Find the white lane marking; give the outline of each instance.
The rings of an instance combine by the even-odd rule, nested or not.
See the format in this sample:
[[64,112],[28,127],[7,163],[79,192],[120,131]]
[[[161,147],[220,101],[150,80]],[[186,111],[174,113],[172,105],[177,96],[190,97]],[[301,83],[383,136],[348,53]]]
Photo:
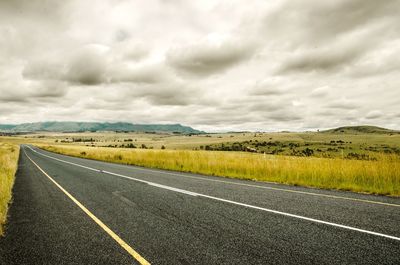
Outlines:
[[[207,195],[199,193],[188,191],[168,186],[146,181],[141,180],[137,179],[127,176],[119,174],[106,171],[102,171],[103,173],[124,178],[146,183],[153,186],[169,190],[183,193],[194,196],[202,197],[223,202],[263,211],[276,214],[308,221],[316,223],[323,224],[348,230],[355,231],[371,235],[378,236],[394,240],[400,241],[400,237],[393,236],[381,233],[371,231],[349,226],[344,225],[303,216],[270,209],[252,205],[238,202],[217,197]],[[63,162],[67,162],[60,159],[56,160]],[[67,164],[75,164],[69,162]],[[91,170],[99,171],[95,169]],[[36,151],[30,148],[31,150]]]
[[197,196],[197,194],[192,192],[164,185],[144,180],[115,173],[103,170],[101,170],[85,166],[78,164],[72,162],[66,161],[56,158],[40,153],[28,146],[28,148],[32,150],[34,152],[43,156],[53,159],[57,161],[62,162],[79,167],[87,169],[93,171],[106,174],[117,176],[119,177],[128,179],[147,184],[153,186],[161,188],[166,189],[185,194],[193,196]]
[[[333,195],[317,193],[303,191],[278,188],[265,186],[253,185],[255,184],[238,183],[229,181],[198,177],[195,176],[185,175],[183,171],[181,174],[148,169],[142,168],[132,165],[131,166],[137,170],[141,170],[147,172],[170,175],[181,177],[201,180],[222,183],[250,187],[270,190],[294,193],[313,196],[329,198],[334,199],[339,199],[366,203],[396,207],[400,207],[400,204],[396,204],[376,201],[348,197]],[[278,183],[265,181],[265,183],[274,184],[280,184]],[[126,165],[121,165],[122,166],[128,166]],[[104,162],[103,160],[99,162]]]
[[177,188],[156,183],[135,178],[123,175],[120,174],[107,171],[102,171],[102,173],[103,173],[115,176],[132,180],[148,184],[149,185],[164,189],[165,189],[181,193],[193,196],[198,196],[198,194],[197,193],[184,190]]
[[[380,205],[396,207],[400,207],[400,204],[389,203],[369,200],[341,196],[325,194],[294,190],[264,186],[262,186],[251,184],[231,182],[232,181],[219,180],[208,178],[204,178],[200,177],[192,176],[170,172],[159,171],[155,170],[142,168],[134,166],[129,166],[135,168],[135,170],[139,170],[147,172],[151,172],[160,174],[176,176],[207,181],[236,185],[257,188],[278,191],[307,195],[334,199],[338,199],[359,202]],[[59,159],[46,155],[35,150],[28,146],[31,150],[43,156],[53,159],[61,161]],[[92,168],[88,168],[84,166],[67,161],[63,161],[63,162],[78,166],[92,170]],[[102,171],[96,169],[93,171],[97,171],[101,172]],[[272,182],[265,182],[267,183],[276,184]],[[119,166],[128,166],[122,164]],[[102,160],[97,162],[103,162]]]
[[29,146],[27,146],[30,150],[36,153],[49,158],[62,162],[73,165],[84,168],[90,170],[98,172],[101,172],[101,170],[92,168],[90,167],[85,166],[78,164],[63,160],[53,157],[46,155],[42,153],[38,152]]
[[173,191],[180,193],[181,193],[192,196],[197,196],[200,194],[193,192],[184,190],[168,186],[154,183],[149,183],[149,185],[164,189],[170,190]]
[[400,241],[400,237],[397,237],[389,235],[371,231],[353,227],[339,224],[321,220],[302,216],[288,213],[274,210],[242,203],[224,199],[216,197],[200,194],[199,195],[199,196],[224,202],[233,204],[250,208],[268,212],[286,216],[318,223],[328,225],[345,229],[359,232],[377,236],[383,237],[395,240]]
[[24,153],[31,162],[54,184],[68,197],[84,212],[98,225],[112,238],[123,248],[137,261],[142,265],[150,265],[150,263],[145,259],[137,252],[122,239],[106,225],[91,212],[82,204],[49,175],[35,162],[27,155],[23,148]]

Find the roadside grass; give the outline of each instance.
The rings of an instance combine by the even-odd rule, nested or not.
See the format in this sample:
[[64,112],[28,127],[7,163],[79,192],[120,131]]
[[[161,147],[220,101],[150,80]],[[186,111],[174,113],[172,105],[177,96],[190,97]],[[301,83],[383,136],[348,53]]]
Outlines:
[[12,189],[14,182],[14,178],[17,168],[19,153],[19,147],[18,145],[0,142],[0,236],[4,235],[4,229],[3,227],[6,221],[7,216],[8,206],[12,196],[11,195]]
[[379,154],[377,161],[355,160],[332,158],[300,157],[276,155],[266,155],[253,153],[237,152],[209,151],[174,150],[157,150],[91,147],[81,146],[51,145],[38,144],[38,146],[49,151],[73,156],[124,164],[179,171],[233,178],[282,183],[286,184],[331,189],[346,190],[350,191],[384,195],[400,196],[400,159],[398,155]]

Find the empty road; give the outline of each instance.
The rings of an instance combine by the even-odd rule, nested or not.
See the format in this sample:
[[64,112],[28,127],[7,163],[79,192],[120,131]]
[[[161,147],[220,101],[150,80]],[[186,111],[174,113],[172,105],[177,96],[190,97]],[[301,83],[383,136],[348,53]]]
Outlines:
[[282,185],[212,177],[108,163],[64,156],[25,145],[22,148],[5,238],[0,238],[0,264],[236,264],[400,264],[400,199],[335,191],[330,191]]

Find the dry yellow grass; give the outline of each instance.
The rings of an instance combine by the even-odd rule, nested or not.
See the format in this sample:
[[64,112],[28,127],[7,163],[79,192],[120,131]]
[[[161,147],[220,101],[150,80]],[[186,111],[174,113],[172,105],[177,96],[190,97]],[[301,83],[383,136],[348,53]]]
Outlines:
[[176,150],[152,150],[107,148],[76,146],[48,145],[38,145],[50,151],[80,157],[112,162],[164,169],[235,178],[277,182],[281,183],[330,189],[336,189],[396,196],[400,196],[400,160],[398,156],[380,155],[378,161],[367,161],[303,157],[276,156],[237,152],[223,152]]
[[4,234],[3,226],[6,220],[7,215],[8,205],[11,199],[12,188],[14,181],[14,177],[17,167],[18,160],[19,154],[19,145],[11,144],[0,142],[0,236]]

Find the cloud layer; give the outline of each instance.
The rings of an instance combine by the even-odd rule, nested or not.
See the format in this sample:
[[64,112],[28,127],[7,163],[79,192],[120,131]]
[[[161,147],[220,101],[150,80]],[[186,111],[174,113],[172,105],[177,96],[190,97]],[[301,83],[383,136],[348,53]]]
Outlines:
[[78,0],[60,1],[0,1],[0,123],[13,123],[52,120],[107,121],[125,121],[141,123],[183,123],[204,130],[304,130],[348,125],[373,124],[400,130],[399,87],[400,61],[397,56],[400,51],[400,5],[399,1],[351,0],[327,1],[308,0],[264,1],[251,0],[244,6],[242,1],[170,1],[152,0],[148,1],[102,0],[95,5]]

